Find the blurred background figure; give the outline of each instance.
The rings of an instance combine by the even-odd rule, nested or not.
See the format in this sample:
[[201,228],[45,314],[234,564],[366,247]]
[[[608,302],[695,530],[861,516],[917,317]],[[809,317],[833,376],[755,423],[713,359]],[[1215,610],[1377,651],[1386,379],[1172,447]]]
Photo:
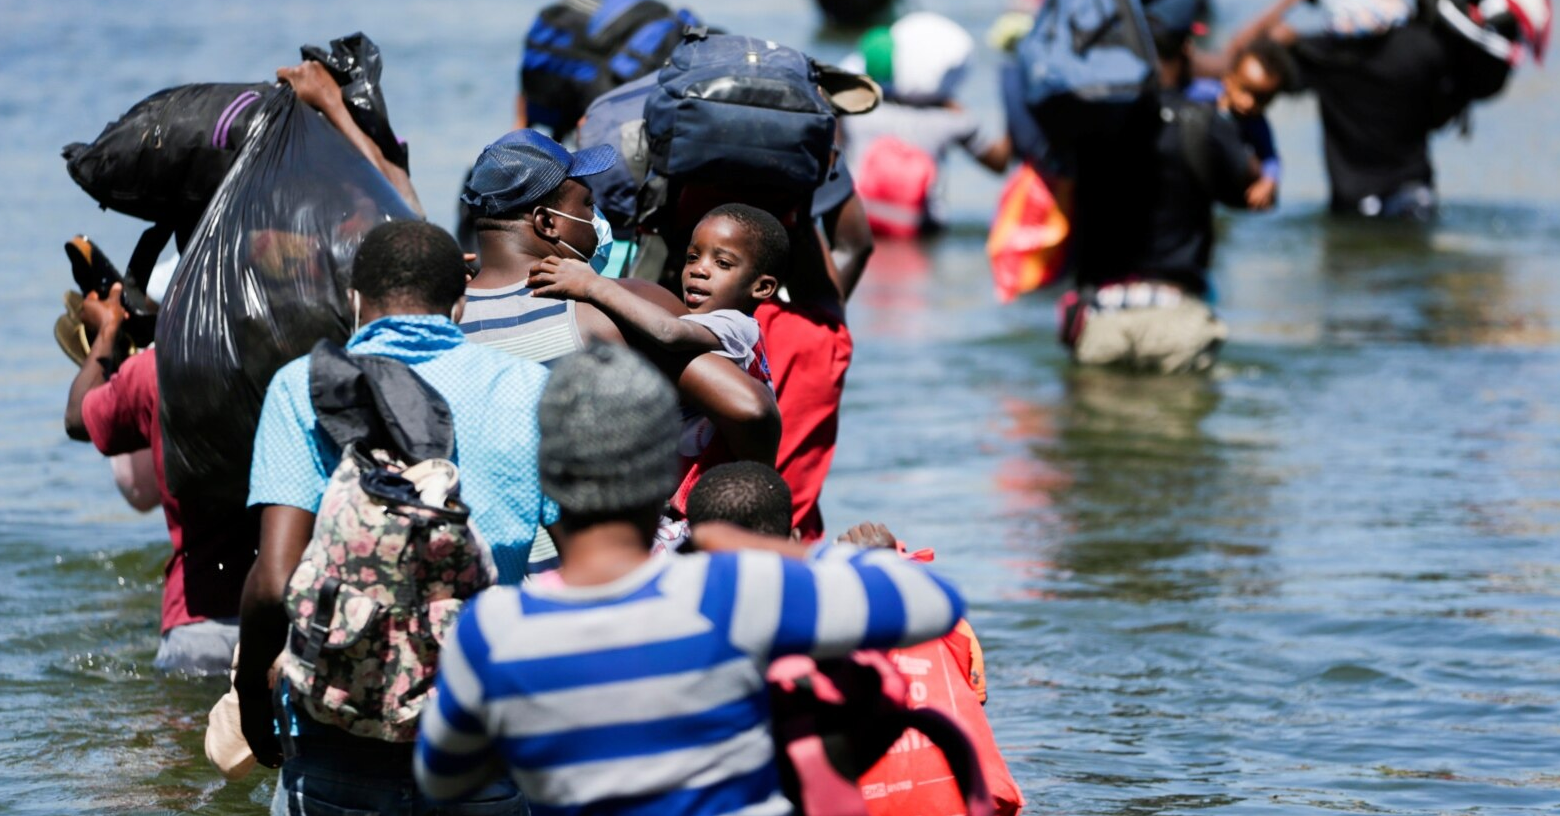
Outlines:
[[903,237],[937,229],[943,221],[935,189],[938,172],[950,148],[957,146],[994,173],[1005,170],[1012,154],[1010,140],[999,124],[994,128],[958,103],[957,94],[966,77],[975,45],[972,36],[949,18],[929,12],[915,12],[891,24],[867,30],[842,68],[867,75],[883,88],[883,102],[869,113],[843,119],[845,156],[875,234]]
[[[566,0],[543,7],[529,28],[522,47],[513,129],[535,128],[566,144],[572,144],[579,125],[592,101],[608,91],[657,70],[680,41],[685,29],[702,25],[700,18],[687,8],[675,9],[654,0]],[[476,252],[477,245],[472,214],[466,205],[457,201],[457,239],[465,252]]]

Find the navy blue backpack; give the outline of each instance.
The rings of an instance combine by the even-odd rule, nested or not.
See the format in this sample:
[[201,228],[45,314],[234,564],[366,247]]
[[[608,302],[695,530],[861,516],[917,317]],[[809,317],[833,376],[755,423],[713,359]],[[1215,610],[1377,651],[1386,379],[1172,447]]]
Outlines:
[[1140,0],[1045,0],[1037,14],[1033,28],[1017,45],[1016,54],[1022,101],[1052,150],[1065,150],[1087,140],[1118,135],[1145,108],[1157,104],[1157,55]]
[[527,35],[520,70],[520,88],[525,97],[527,121],[532,126],[545,126],[559,137],[571,131],[591,101],[612,88],[655,71],[681,41],[684,29],[701,23],[688,9],[675,10],[656,0],[604,0],[593,14],[565,1],[542,9]]
[[818,86],[818,68],[805,54],[770,41],[742,36],[711,34],[696,28],[674,49],[644,107],[651,167],[657,175],[680,182],[707,180],[812,190],[824,181],[832,160],[835,134],[835,111]]
[[590,187],[597,205],[616,228],[621,229],[631,224],[638,211],[638,195],[649,170],[649,155],[644,122],[646,101],[657,88],[657,75],[651,74],[609,91],[593,101],[587,110],[578,135],[580,149],[606,144],[618,152],[618,161],[610,170],[580,179]]

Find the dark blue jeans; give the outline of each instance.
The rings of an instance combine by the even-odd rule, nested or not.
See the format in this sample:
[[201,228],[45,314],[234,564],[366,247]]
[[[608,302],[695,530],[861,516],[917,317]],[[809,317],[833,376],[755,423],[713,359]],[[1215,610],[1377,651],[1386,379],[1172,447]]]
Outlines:
[[277,794],[272,803],[271,816],[485,816],[527,816],[529,810],[519,789],[508,779],[489,786],[468,800],[456,803],[434,804],[422,796],[413,782],[410,746],[382,743],[384,750],[368,750],[338,744],[336,740],[311,742],[307,737],[298,737],[296,754],[285,761],[278,779]]

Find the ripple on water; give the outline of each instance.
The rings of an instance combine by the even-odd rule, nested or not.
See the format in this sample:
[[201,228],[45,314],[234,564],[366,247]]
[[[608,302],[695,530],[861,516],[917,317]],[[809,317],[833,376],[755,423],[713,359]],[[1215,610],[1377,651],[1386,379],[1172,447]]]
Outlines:
[[[1522,179],[1500,177],[1529,135],[1552,133],[1559,106],[1484,105],[1474,146],[1438,142],[1450,203],[1433,228],[1337,221],[1323,214],[1313,107],[1283,100],[1273,110],[1287,165],[1285,203],[1276,215],[1222,218],[1215,280],[1233,341],[1210,377],[1147,378],[1072,369],[1055,343],[1054,291],[994,305],[982,244],[996,181],[956,159],[946,175],[954,228],[930,245],[883,241],[849,313],[856,346],[835,466],[823,500],[831,526],[882,519],[912,545],[937,548],[936,565],[963,586],[987,654],[993,727],[1036,814],[1554,813],[1559,806],[1560,571],[1554,546],[1560,521],[1560,292],[1552,273],[1560,242],[1553,163],[1528,163]],[[85,230],[126,259],[140,225],[99,211],[58,172],[58,145],[89,137],[131,100],[166,84],[202,80],[212,64],[262,78],[299,45],[365,27],[382,44],[396,129],[414,144],[419,189],[436,218],[446,217],[470,157],[509,123],[515,53],[525,11],[496,0],[473,0],[452,16],[440,4],[376,3],[373,24],[355,4],[109,4],[62,0],[44,8],[12,3],[0,35],[0,121],[19,125],[0,158],[0,187],[28,193],[0,198],[0,262],[19,273],[0,293],[15,319],[1,323],[0,484],[0,618],[0,800],[15,813],[258,813],[271,796],[270,774],[227,785],[203,761],[200,724],[222,685],[152,675],[160,571],[167,547],[159,518],[121,510],[99,457],[60,436],[58,414],[71,374],[49,336],[65,279],[58,243]],[[805,0],[704,9],[736,30],[759,30],[837,61],[850,38],[818,36]],[[924,1],[977,31],[1005,4]],[[1552,98],[1553,72],[1520,74],[1512,86],[1531,100]],[[996,120],[993,82],[968,83],[970,109]],[[997,57],[981,50],[974,70],[988,79]],[[1257,0],[1243,0],[1220,14],[1254,12]],[[1529,202],[1486,203],[1525,191]]]

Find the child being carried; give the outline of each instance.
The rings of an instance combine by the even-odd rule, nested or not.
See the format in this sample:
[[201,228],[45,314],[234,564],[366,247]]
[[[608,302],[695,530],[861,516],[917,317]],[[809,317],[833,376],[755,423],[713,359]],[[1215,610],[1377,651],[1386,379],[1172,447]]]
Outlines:
[[[534,264],[527,285],[535,296],[591,302],[608,315],[626,332],[632,331],[665,351],[712,352],[728,358],[759,380],[773,388],[758,322],[752,316],[757,307],[775,293],[788,260],[789,240],[783,225],[769,213],[749,205],[729,204],[712,209],[696,226],[686,252],[682,274],[683,301],[690,313],[678,316],[599,275],[582,262],[551,257]],[[720,462],[704,460],[716,429],[704,415],[685,406],[679,450],[687,477],[672,503],[678,510],[699,473]]]

